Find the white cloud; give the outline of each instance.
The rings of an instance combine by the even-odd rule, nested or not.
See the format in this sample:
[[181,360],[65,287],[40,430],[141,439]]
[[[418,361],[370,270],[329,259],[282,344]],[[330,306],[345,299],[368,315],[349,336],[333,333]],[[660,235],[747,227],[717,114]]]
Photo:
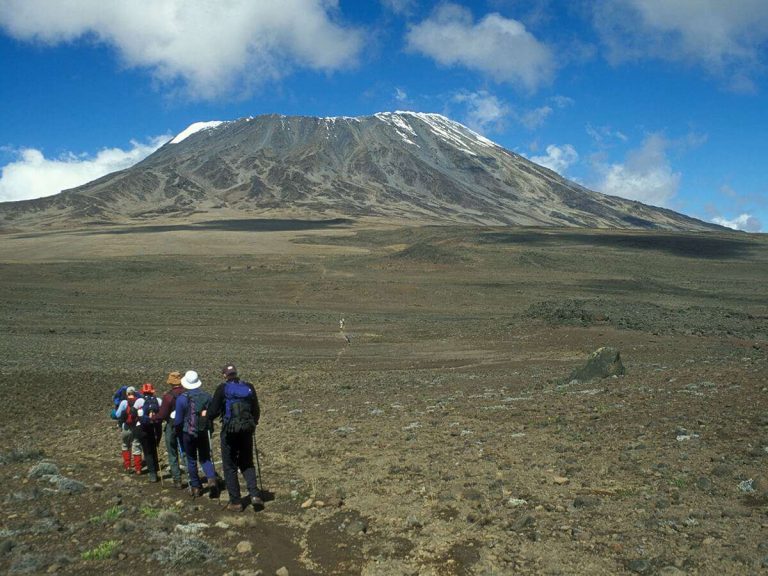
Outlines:
[[416,0],[381,0],[381,4],[386,8],[397,14],[404,14],[406,15],[411,13],[415,7],[416,3]]
[[519,120],[521,124],[530,130],[540,127],[553,112],[552,108],[548,106],[544,106],[523,112],[519,117]]
[[470,10],[448,2],[442,5],[427,19],[411,28],[407,34],[408,49],[428,56],[445,66],[461,66],[484,73],[497,81],[520,86],[532,91],[549,82],[553,77],[555,66],[553,55],[549,47],[539,41],[518,21],[506,18],[497,13],[491,13],[475,24]]
[[406,102],[408,99],[407,93],[399,87],[395,87],[395,99],[399,102]]
[[193,98],[212,99],[236,90],[246,90],[267,80],[280,78],[296,66],[325,71],[333,71],[353,64],[362,46],[362,36],[359,30],[345,27],[335,22],[333,16],[338,10],[338,0],[282,0],[278,2],[235,0],[219,3],[203,0],[3,0],[0,4],[0,26],[18,40],[57,44],[84,39],[114,47],[127,67],[148,68],[156,78],[175,87],[181,84]]
[[738,230],[749,232],[760,232],[762,228],[762,223],[757,217],[744,213],[730,220],[720,217],[716,217],[712,219],[712,222],[719,225]]
[[739,90],[752,90],[752,78],[758,69],[763,67],[761,48],[768,39],[768,2],[761,0],[602,0],[594,5],[594,22],[607,51],[608,58],[615,63],[644,58],[652,58],[693,63],[720,77],[727,79],[732,88]]
[[579,156],[573,145],[566,144],[562,146],[550,145],[546,147],[546,155],[530,157],[530,160],[540,165],[550,169],[564,176],[567,169],[578,161]]
[[485,91],[472,92],[474,93],[463,92],[454,96],[452,101],[462,104],[466,107],[465,124],[472,129],[478,132],[497,131],[503,128],[506,119],[510,113],[510,109],[503,101],[499,100],[496,96]]
[[592,188],[604,193],[640,201],[649,204],[663,207],[668,205],[679,189],[681,174],[673,171],[666,155],[666,149],[669,144],[660,134],[650,134],[641,147],[628,153],[624,163],[608,164],[598,162],[593,166],[598,175],[597,181],[592,184]]
[[624,142],[628,140],[627,136],[618,130],[614,130],[609,126],[605,126],[595,127],[590,124],[587,124],[585,129],[588,135],[594,140],[597,145],[602,146],[608,144],[615,139]]
[[95,156],[77,155],[69,153],[55,159],[47,159],[41,151],[34,149],[25,149],[18,152],[18,159],[4,166],[0,173],[0,201],[12,201],[37,198],[52,195],[64,190],[87,183],[107,174],[130,167],[150,154],[170,139],[167,135],[151,139],[148,143],[131,142],[131,147],[125,151],[117,148],[100,150]]

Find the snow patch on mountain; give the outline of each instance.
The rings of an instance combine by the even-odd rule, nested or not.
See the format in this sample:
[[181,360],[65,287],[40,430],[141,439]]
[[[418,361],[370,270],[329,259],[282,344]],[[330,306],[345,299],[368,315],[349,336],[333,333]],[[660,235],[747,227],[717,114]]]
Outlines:
[[214,128],[224,123],[223,121],[209,121],[207,122],[197,122],[192,124],[170,141],[171,144],[177,144],[194,134],[203,130]]

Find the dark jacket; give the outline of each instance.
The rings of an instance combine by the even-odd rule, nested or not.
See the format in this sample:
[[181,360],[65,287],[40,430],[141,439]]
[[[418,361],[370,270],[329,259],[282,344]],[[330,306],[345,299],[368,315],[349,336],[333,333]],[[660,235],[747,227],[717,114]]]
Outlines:
[[186,390],[180,385],[178,385],[173,387],[163,395],[160,408],[154,419],[156,421],[170,421],[171,413],[175,410],[176,398]]

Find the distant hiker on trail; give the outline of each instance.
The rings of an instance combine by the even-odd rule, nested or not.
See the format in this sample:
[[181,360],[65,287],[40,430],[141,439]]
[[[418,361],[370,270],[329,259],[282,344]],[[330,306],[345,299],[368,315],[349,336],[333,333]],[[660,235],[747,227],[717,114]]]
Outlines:
[[173,480],[174,488],[182,489],[180,462],[179,461],[180,456],[179,445],[181,441],[181,437],[177,437],[174,425],[176,403],[177,397],[185,391],[181,384],[182,376],[180,372],[175,371],[168,374],[167,383],[171,388],[162,397],[160,409],[154,419],[158,422],[164,423],[164,434],[169,466]]
[[[133,470],[136,474],[140,474],[142,466],[142,453],[139,439],[136,435],[136,431],[138,427],[138,419],[136,410],[134,407],[136,400],[139,398],[134,387],[130,386],[125,389],[126,398],[121,400],[115,413],[121,433],[122,455],[124,471],[129,473]],[[133,469],[132,468],[131,455],[133,458]]]
[[198,459],[206,477],[210,497],[215,498],[219,496],[219,492],[214,465],[211,458],[210,432],[212,423],[207,416],[207,412],[211,399],[211,395],[200,389],[202,383],[199,378],[198,373],[190,370],[186,372],[180,383],[185,390],[176,400],[174,424],[177,436],[183,437],[182,444],[187,457],[190,493],[193,498],[201,496],[203,491],[201,480],[198,473]]
[[144,456],[150,482],[158,482],[158,469],[159,471],[157,448],[160,442],[162,434],[162,425],[160,421],[156,421],[155,418],[160,409],[160,401],[155,395],[154,385],[148,382],[143,384],[141,391],[143,397],[136,400],[133,407],[136,411],[138,423],[138,429],[134,434],[138,436]]
[[[228,511],[242,511],[250,504],[257,510],[263,509],[264,504],[261,493],[257,486],[257,476],[254,464],[254,432],[260,416],[260,409],[256,393],[252,384],[240,380],[235,365],[229,364],[223,368],[222,373],[226,380],[217,387],[208,411],[208,416],[213,420],[221,415],[221,448],[222,462],[229,499]],[[249,496],[246,501],[242,501],[238,473],[238,468],[245,479]]]

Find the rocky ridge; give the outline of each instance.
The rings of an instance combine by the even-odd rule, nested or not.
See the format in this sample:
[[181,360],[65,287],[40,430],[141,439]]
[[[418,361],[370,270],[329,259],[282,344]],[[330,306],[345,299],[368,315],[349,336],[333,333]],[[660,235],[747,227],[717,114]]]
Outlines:
[[322,218],[334,217],[373,218],[413,222],[605,228],[629,228],[679,230],[707,230],[719,227],[667,210],[591,191],[492,142],[464,126],[436,113],[390,112],[370,116],[328,118],[268,115],[225,122],[195,123],[137,165],[51,197],[33,200],[0,204],[0,227],[10,229],[40,225],[59,227],[85,223],[132,223],[174,219],[231,218],[244,216]]

